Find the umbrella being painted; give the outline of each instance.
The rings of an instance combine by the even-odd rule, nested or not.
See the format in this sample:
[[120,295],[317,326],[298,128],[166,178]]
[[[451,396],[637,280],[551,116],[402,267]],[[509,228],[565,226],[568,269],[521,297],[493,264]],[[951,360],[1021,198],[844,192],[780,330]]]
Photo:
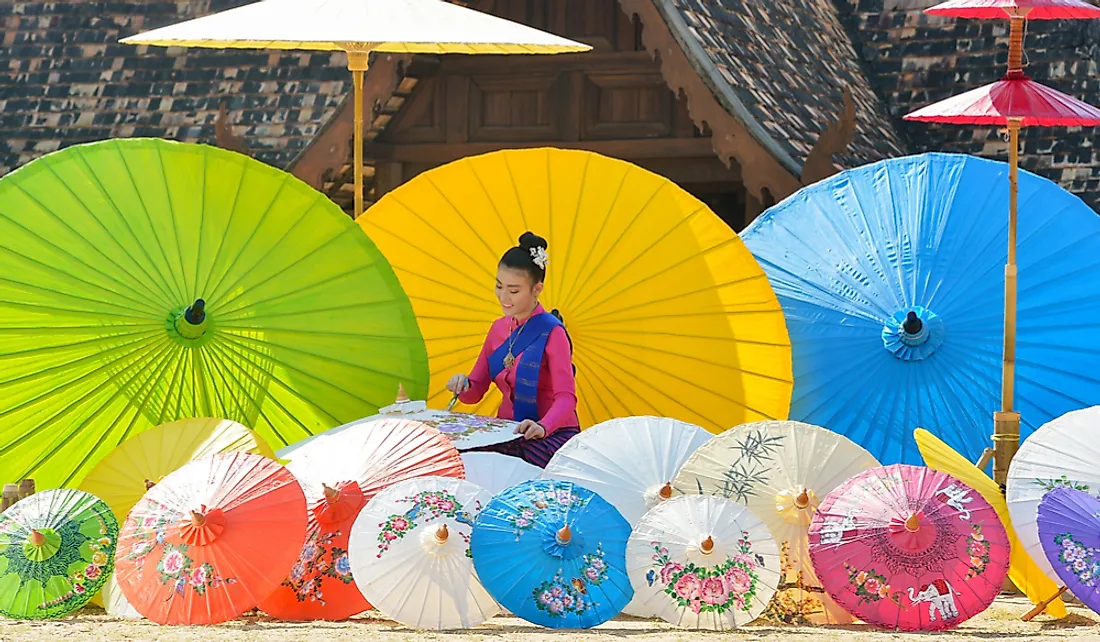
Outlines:
[[98,460],[131,436],[170,420],[200,416],[223,417],[249,426],[274,448],[372,413],[389,402],[399,383],[418,396],[427,392],[426,353],[409,302],[381,252],[333,203],[290,175],[242,155],[211,147],[152,139],[126,139],[76,146],[45,156],[0,179],[0,435],[0,481],[34,477],[41,488],[78,483]]
[[[547,310],[559,309],[574,346],[580,425],[589,426],[615,417],[650,415],[683,420],[716,433],[749,420],[786,418],[791,390],[790,349],[782,312],[764,273],[731,229],[702,203],[669,180],[626,162],[587,152],[546,148],[502,151],[459,160],[421,174],[380,199],[359,221],[393,266],[412,303],[426,341],[432,380],[427,405],[442,408],[453,396],[444,389],[448,377],[472,368],[490,326],[503,313],[492,291],[500,257],[528,229],[548,239],[549,266],[541,301]],[[501,397],[495,389],[473,411],[481,415],[495,414]]]
[[[765,269],[784,309],[792,342],[795,378],[790,418],[828,427],[860,444],[883,463],[921,463],[911,430],[923,426],[972,462],[988,444],[991,413],[999,407],[1007,223],[1001,213],[1007,209],[1006,164],[961,155],[925,154],[884,161],[843,172],[799,191],[755,220],[741,236]],[[1100,261],[1100,218],[1080,200],[1046,179],[1022,171],[1019,184],[1019,309],[1016,405],[1023,418],[1022,436],[1057,415],[1100,397],[1100,381],[1093,366],[1100,353],[1100,284],[1093,275]]]

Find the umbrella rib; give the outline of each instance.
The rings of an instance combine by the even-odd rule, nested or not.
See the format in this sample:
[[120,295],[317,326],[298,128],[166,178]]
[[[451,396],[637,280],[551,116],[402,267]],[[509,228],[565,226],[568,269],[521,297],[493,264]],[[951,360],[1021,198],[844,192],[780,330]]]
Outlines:
[[[79,364],[88,361],[101,361],[105,354],[120,351],[128,347],[153,340],[155,337],[151,336],[144,339],[135,339],[126,344],[116,346],[101,353],[82,356],[75,359],[45,368],[31,373],[0,381],[0,386],[6,386],[23,381],[28,381],[46,375],[51,375],[56,371],[70,370]],[[1,417],[26,405],[25,403],[0,413]],[[21,354],[29,354],[33,351],[28,350],[14,355],[3,355],[7,356],[17,356]],[[60,387],[49,391],[49,395],[60,389]]]
[[[353,276],[359,272],[359,267],[349,271],[334,275],[289,292],[283,292],[265,299],[249,301],[243,305],[233,308],[223,309],[219,315],[219,321],[235,318],[235,314],[246,311],[250,308],[276,303],[282,300],[293,297],[330,284],[341,279]],[[398,297],[389,299],[344,305],[319,310],[326,310],[348,309],[356,307],[368,307],[388,305],[392,305]],[[304,314],[313,312],[313,310],[303,310],[294,314]],[[279,313],[278,316],[288,316],[287,313]],[[274,275],[273,279],[280,275]],[[288,266],[287,269],[294,266]]]
[[[322,203],[323,194],[317,192],[312,203],[307,207],[303,208],[303,214],[294,220],[292,224],[287,226],[280,237],[263,250],[263,254],[258,258],[247,268],[240,268],[240,275],[229,285],[223,288],[224,284],[229,277],[230,271],[229,267],[213,289],[209,299],[216,302],[223,296],[219,293],[224,289],[227,293],[233,290],[260,265],[268,261],[269,257],[288,239],[301,222],[307,219],[306,215]],[[232,267],[240,267],[238,262],[245,252],[256,238],[263,222],[266,218],[275,202],[274,200],[269,204],[261,223],[253,227],[246,242],[239,249],[231,260]],[[343,231],[328,240],[339,238]],[[352,229],[350,221],[344,231]],[[284,176],[284,183],[289,179],[290,175]],[[269,275],[270,279],[276,275]]]
[[[179,264],[181,284],[181,295],[186,297],[188,288],[186,271],[184,264],[184,254],[176,225],[181,222],[176,214],[164,161],[162,146],[157,146],[156,151],[160,176],[167,200],[169,219],[173,224],[169,227],[176,245],[176,257]],[[205,149],[203,152],[204,166],[202,174],[201,185],[198,191],[200,198],[205,194],[205,160],[207,155]],[[188,305],[194,300],[192,296],[181,302]],[[169,258],[165,254],[166,262]],[[158,244],[160,240],[158,236]]]
[[[655,386],[650,385],[643,377],[637,377],[636,373],[629,373],[615,361],[607,358],[593,350],[591,361],[585,360],[590,367],[602,367],[606,377],[612,380],[624,389],[633,391],[642,402],[651,409],[653,416],[663,416],[668,413],[662,413],[649,399],[649,395],[639,394],[638,387],[646,388],[676,405],[691,412],[691,409],[684,405]],[[626,374],[633,374],[637,386],[629,386],[612,372],[616,369]],[[628,407],[609,387],[605,387],[611,397],[623,407]]]
[[[140,310],[136,311],[130,306],[110,301],[101,296],[83,296],[70,292],[63,292],[53,288],[45,288],[35,284],[6,277],[0,277],[0,281],[16,287],[21,286],[27,290],[49,294],[59,298],[72,299],[79,302],[93,303],[120,309],[131,314],[109,313],[113,316],[130,319],[146,319],[157,312],[152,308],[146,308],[147,312],[141,315]],[[83,310],[60,308],[32,303],[14,301],[9,304],[35,307],[95,315],[104,315],[104,312],[96,310]],[[117,294],[91,283],[81,283],[107,295]],[[38,263],[34,260],[27,259],[31,263]],[[0,251],[7,251],[7,248],[0,248]],[[53,270],[59,274],[63,273]],[[125,297],[120,297],[125,301]]]
[[[221,285],[228,276],[237,259],[242,256],[255,239],[260,229],[270,216],[274,205],[279,199],[291,176],[290,174],[285,174],[275,190],[272,200],[268,202],[257,223],[250,228],[248,237],[236,252],[236,256],[229,258],[226,267],[215,282],[213,272],[219,261],[226,246],[225,240],[230,236],[230,232],[237,210],[235,197],[234,206],[229,215],[223,234],[219,235],[219,241],[217,250],[211,263],[211,274],[207,281],[210,289],[209,300],[216,300],[216,293],[221,289]],[[245,168],[238,183],[237,192],[239,194],[247,169]],[[312,209],[312,205],[303,211],[307,212]]]
[[587,267],[588,262],[594,253],[592,250],[596,245],[602,236],[611,212],[613,212],[618,203],[629,172],[623,171],[613,197],[604,215],[590,249],[584,255],[567,292],[563,292],[561,298],[562,303],[560,307],[564,309],[572,309],[571,302],[575,292],[580,292],[576,288],[585,286],[581,276]]
[[[160,254],[160,258],[164,259],[166,269],[169,259],[157,230],[157,225],[151,214],[135,178],[134,173],[125,155],[119,154],[123,164],[127,169],[127,176],[141,205],[140,209],[145,216]],[[166,288],[174,290],[173,295],[180,298],[176,300],[182,300],[185,294],[178,289],[179,283],[162,274]],[[115,147],[119,147],[117,141]],[[163,174],[163,166],[160,170]],[[143,249],[145,244],[142,244]]]
[[[72,198],[79,203],[84,211],[115,244],[125,255],[129,254],[122,247],[103,223],[76,194],[54,169],[51,161],[43,158],[44,164]],[[95,185],[103,198],[110,204],[112,209],[126,222],[125,218],[99,178],[94,172],[82,152],[78,150],[76,156],[84,166],[85,173]],[[44,210],[54,215],[55,220],[61,222],[80,238],[86,238],[80,234],[62,217],[56,215],[41,202],[20,185],[18,181],[12,182],[29,198],[33,200]],[[110,258],[108,254],[93,244],[89,242],[90,246],[95,249],[109,263],[123,273],[130,273]],[[151,298],[156,298],[156,293],[166,297],[167,293],[155,287],[150,288],[148,284],[141,284]],[[149,280],[153,286],[157,286],[153,277],[138,261],[132,261]],[[100,270],[94,270],[107,278],[114,279]],[[162,302],[167,304],[168,299],[163,297]],[[60,251],[64,251],[59,247],[55,246]],[[124,285],[116,280],[119,285]]]
[[[221,360],[210,360],[216,364],[220,375],[232,378],[238,389],[244,391],[246,387],[239,377],[232,370],[229,364],[233,364],[237,370],[249,379],[255,387],[262,388],[258,381],[231,359],[226,360],[223,371]],[[264,410],[261,401],[244,393],[243,397],[248,400],[255,409],[257,418],[263,418],[276,438],[284,444],[292,443],[277,427],[276,422],[271,419]],[[273,395],[265,395],[271,402],[300,427],[305,434],[310,435],[311,431],[279,402]],[[231,357],[230,350],[226,347],[212,343],[211,348],[214,352]],[[241,405],[241,418],[249,418],[248,412]],[[246,356],[241,356],[243,360],[255,366],[256,364]],[[241,401],[235,399],[240,407]],[[307,401],[311,406],[315,405]]]
[[[584,154],[583,166],[581,169],[581,181],[578,190],[577,204],[570,219],[570,230],[568,238],[570,242],[566,244],[564,259],[562,263],[563,266],[570,265],[573,250],[575,245],[572,241],[576,236],[577,221],[581,220],[582,214],[582,205],[584,201],[585,190],[588,184],[588,172],[591,160],[594,157],[590,154]],[[564,293],[565,289],[566,277],[564,270],[561,270],[558,278],[559,282],[559,288],[563,293],[562,299],[563,305],[568,300]]]
[[[495,254],[482,235],[470,223],[456,203],[434,182],[432,174],[425,174],[425,180],[439,195],[448,205],[459,220],[463,222],[476,239],[480,241],[486,252],[491,256]],[[421,216],[403,203],[399,203],[407,210],[419,219],[433,231],[449,241],[451,245],[469,258],[474,265],[483,266],[474,257],[467,253],[447,235],[432,225],[428,218]],[[489,197],[473,163],[468,160],[466,162],[486,197]],[[492,272],[486,271],[487,276],[492,276]],[[492,204],[491,198],[486,199]],[[499,212],[497,213],[500,220]]]
[[[751,374],[780,383],[791,383],[790,379],[785,379],[766,374],[761,371],[738,366],[734,366],[717,359],[711,359],[685,355],[645,344],[639,345],[604,338],[599,341],[597,345],[612,345],[627,349],[636,351],[640,349],[648,352],[670,357],[681,357],[688,358],[698,363],[728,370],[735,372]],[[723,340],[727,340],[752,345],[775,347],[787,347],[780,344],[745,341],[740,341],[733,338]],[[684,335],[666,335],[662,334],[659,336],[670,336],[682,338],[691,338],[698,339],[698,336]],[[626,353],[616,352],[621,355]]]

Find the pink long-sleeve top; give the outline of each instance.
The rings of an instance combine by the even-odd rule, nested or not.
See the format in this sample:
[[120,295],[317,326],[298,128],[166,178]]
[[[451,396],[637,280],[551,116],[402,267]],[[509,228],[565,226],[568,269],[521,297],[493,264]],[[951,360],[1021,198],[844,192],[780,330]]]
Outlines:
[[[538,422],[545,429],[547,436],[562,427],[579,426],[579,419],[576,411],[577,401],[569,341],[563,327],[555,327],[548,336],[540,369],[536,400],[536,407],[540,418]],[[514,416],[513,390],[515,385],[516,368],[524,353],[518,354],[512,366],[503,370],[491,381],[488,359],[491,354],[508,339],[514,329],[525,323],[509,315],[496,320],[491,327],[472,371],[469,375],[469,387],[458,399],[465,404],[477,404],[488,390],[490,383],[495,383],[502,392],[503,399],[497,414],[498,418],[512,420]],[[532,312],[532,316],[546,312],[540,303]]]

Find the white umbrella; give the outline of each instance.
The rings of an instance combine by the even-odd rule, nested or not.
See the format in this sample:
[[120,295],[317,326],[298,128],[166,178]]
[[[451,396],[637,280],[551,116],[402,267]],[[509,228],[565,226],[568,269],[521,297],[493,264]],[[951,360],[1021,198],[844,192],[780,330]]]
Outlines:
[[[671,495],[671,487],[666,487],[689,456],[701,445],[707,442],[713,435],[699,426],[668,418],[639,416],[614,419],[592,426],[571,439],[556,452],[542,473],[543,478],[574,482],[599,494],[614,506],[632,526],[651,508]],[[643,607],[637,596],[622,611],[636,617],[652,617],[656,614]]]
[[1036,519],[1039,502],[1047,491],[1057,486],[1066,486],[1100,496],[1100,422],[1100,405],[1067,413],[1045,424],[1035,431],[1025,440],[1011,462],[1006,485],[1006,498],[1009,515],[1019,541],[1039,568],[1055,583],[1063,584],[1051,566],[1041,547]]
[[136,620],[145,618],[127,601],[120,587],[114,574],[112,573],[100,593],[104,609],[108,614],[121,619],[127,619]]
[[389,618],[419,630],[437,630],[474,627],[499,613],[499,606],[477,580],[469,547],[471,531],[477,515],[492,497],[486,490],[463,480],[438,477],[423,477],[398,483],[381,492],[364,508],[353,526],[349,546],[349,559],[359,587],[366,599]]
[[795,623],[838,624],[852,621],[852,617],[826,594],[814,571],[808,549],[808,529],[819,501],[851,476],[880,465],[867,451],[843,436],[817,426],[793,421],[763,421],[744,424],[715,437],[697,450],[684,465],[672,485],[676,493],[713,495],[731,499],[747,507],[765,523],[779,546],[783,563],[783,575],[777,595],[764,615],[773,620]]
[[354,83],[355,217],[361,215],[363,206],[362,157],[362,86],[370,52],[445,54],[542,54],[589,51],[591,47],[520,24],[440,0],[265,0],[126,38],[120,42],[163,46],[262,49],[341,50],[347,52]]
[[780,579],[780,552],[767,527],[745,507],[724,498],[705,496],[681,496],[669,500],[647,512],[634,529],[627,544],[627,571],[638,601],[666,621],[687,628],[713,630],[728,630],[755,620],[770,602]]
[[460,454],[464,465],[466,480],[487,490],[491,495],[495,495],[508,488],[529,480],[539,479],[543,470],[517,457],[493,452],[468,452]]

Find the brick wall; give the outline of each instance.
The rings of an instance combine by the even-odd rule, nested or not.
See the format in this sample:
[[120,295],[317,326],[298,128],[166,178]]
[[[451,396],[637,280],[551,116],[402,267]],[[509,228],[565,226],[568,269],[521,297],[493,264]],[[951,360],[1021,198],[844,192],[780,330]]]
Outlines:
[[0,2],[0,176],[48,152],[73,144],[115,137],[150,136],[197,142],[214,143],[214,125],[221,102],[226,100],[235,135],[243,136],[250,155],[281,168],[304,147],[350,89],[351,81],[343,53],[288,51],[178,49],[118,44],[119,38],[247,3],[250,0],[136,1],[106,2],[95,0]]
[[[898,120],[909,111],[1000,79],[1007,67],[1008,21],[960,20],[927,16],[922,10],[938,2],[931,0],[836,0],[844,21],[889,112]],[[1026,72],[1032,79],[1095,105],[1100,105],[1100,21],[1034,21],[1028,24],[1024,45]],[[1029,128],[1022,131],[1022,167],[1055,180],[1100,212],[1100,150],[1096,146],[1099,128]],[[960,152],[1007,160],[1007,146],[994,128],[907,123],[901,126],[915,149]]]

